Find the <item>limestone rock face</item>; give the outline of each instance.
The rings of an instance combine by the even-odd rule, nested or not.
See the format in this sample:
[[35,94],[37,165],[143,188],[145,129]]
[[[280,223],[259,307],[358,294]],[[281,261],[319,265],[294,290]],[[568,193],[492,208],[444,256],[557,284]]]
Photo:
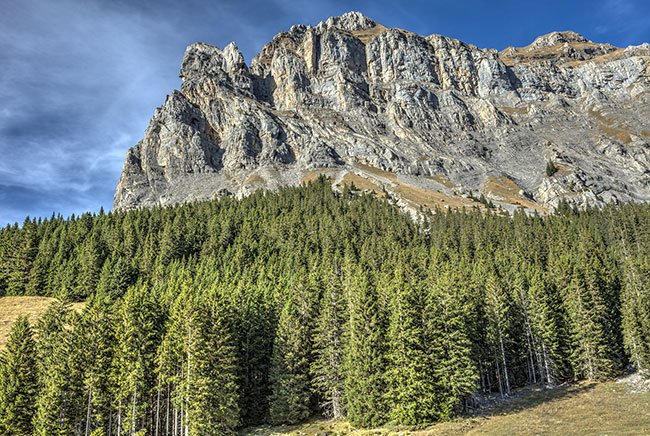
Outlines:
[[[331,178],[335,190],[349,182],[367,190],[383,191],[405,209],[472,206],[481,192],[505,209],[550,210],[563,199],[580,206],[613,201],[650,201],[650,45],[622,48],[592,42],[574,32],[556,32],[539,37],[528,47],[497,50],[483,49],[439,35],[422,36],[399,29],[389,29],[354,11],[313,26],[297,25],[275,36],[248,65],[234,42],[222,49],[199,42],[188,47],[181,64],[182,89],[173,92],[156,111],[142,140],[129,150],[114,198],[114,209],[120,210],[208,199],[227,194],[246,195],[257,189],[274,189],[307,181],[322,173]],[[559,171],[549,177],[544,170],[551,160]]]

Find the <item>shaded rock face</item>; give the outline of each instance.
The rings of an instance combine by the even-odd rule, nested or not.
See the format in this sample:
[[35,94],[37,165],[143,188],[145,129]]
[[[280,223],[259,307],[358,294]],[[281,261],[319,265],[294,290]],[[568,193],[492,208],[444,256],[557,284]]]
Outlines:
[[[422,36],[399,29],[388,29],[355,11],[313,26],[297,25],[275,36],[248,65],[233,42],[223,50],[200,42],[187,47],[181,66],[182,89],[173,92],[156,111],[142,140],[129,150],[114,198],[114,209],[120,210],[208,199],[227,194],[246,195],[256,189],[295,185],[322,173],[331,177],[335,189],[352,180],[363,180],[367,189],[384,190],[405,208],[472,205],[470,193],[483,193],[506,209],[550,210],[563,198],[579,206],[608,202],[650,200],[650,45],[622,48],[592,42],[574,32],[556,32],[539,37],[528,47],[497,50],[481,49],[441,35]],[[545,172],[547,162],[552,160],[559,171],[548,177]]]

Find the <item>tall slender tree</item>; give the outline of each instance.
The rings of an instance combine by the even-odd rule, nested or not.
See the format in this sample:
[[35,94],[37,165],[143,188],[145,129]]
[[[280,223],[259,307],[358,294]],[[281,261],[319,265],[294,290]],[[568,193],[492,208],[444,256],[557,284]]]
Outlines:
[[32,421],[36,407],[36,400],[38,392],[38,381],[36,345],[28,319],[24,316],[19,316],[12,327],[6,347],[0,354],[0,431],[3,435],[12,436],[30,436],[33,431]]

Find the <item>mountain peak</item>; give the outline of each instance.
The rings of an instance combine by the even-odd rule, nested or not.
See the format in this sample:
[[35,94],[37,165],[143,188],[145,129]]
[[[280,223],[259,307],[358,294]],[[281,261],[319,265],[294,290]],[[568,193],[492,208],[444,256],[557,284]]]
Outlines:
[[538,37],[528,48],[534,50],[539,48],[553,46],[560,43],[590,43],[590,41],[578,33],[573,31],[556,31]]
[[336,17],[330,17],[326,22],[327,26],[336,28],[345,31],[356,31],[368,29],[375,27],[377,23],[359,12],[352,11]]

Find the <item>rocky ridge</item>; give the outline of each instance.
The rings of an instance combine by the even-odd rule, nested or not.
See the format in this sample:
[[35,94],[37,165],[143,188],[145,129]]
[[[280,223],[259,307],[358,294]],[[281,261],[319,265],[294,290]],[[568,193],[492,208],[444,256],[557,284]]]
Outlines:
[[[248,65],[234,42],[222,49],[200,42],[187,47],[181,66],[182,89],[173,92],[154,114],[142,140],[129,150],[114,198],[114,209],[120,210],[208,199],[223,195],[244,196],[257,189],[299,184],[325,173],[337,190],[346,184],[388,195],[404,209],[483,206],[475,201],[480,194],[506,210],[549,211],[563,199],[580,206],[617,202],[650,200],[650,44],[625,48],[591,42],[575,32],[555,32],[538,38],[526,48],[484,49],[436,34],[423,36],[399,29],[389,29],[354,11],[312,26],[297,25],[275,36]],[[550,176],[544,171],[550,160],[558,170]]]

